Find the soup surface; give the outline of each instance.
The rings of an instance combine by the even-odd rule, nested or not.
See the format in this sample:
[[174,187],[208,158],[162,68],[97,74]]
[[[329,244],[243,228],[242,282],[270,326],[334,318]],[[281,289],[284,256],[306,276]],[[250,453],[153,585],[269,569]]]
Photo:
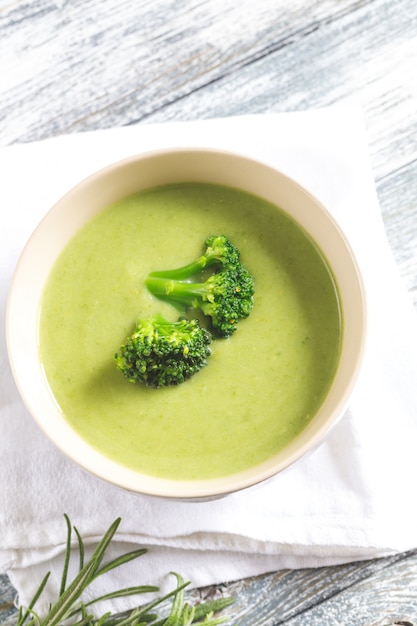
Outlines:
[[[341,319],[337,291],[325,261],[315,245],[287,215],[261,199],[241,191],[223,186],[190,183],[153,188],[118,202],[95,217],[75,235],[57,261],[45,287],[40,314],[40,352],[48,382],[64,416],[85,440],[116,462],[149,475],[179,479],[204,479],[240,471],[272,457],[306,427],[325,397],[334,375],[340,353]],[[241,321],[231,338],[214,340],[208,365],[184,384],[155,390],[129,381],[115,368],[114,355],[135,326],[135,320],[160,311],[170,320],[179,317],[175,308],[150,296],[143,284],[149,271],[180,266],[201,255],[207,235],[225,233],[240,250],[242,261],[255,278],[254,308],[249,318]]]

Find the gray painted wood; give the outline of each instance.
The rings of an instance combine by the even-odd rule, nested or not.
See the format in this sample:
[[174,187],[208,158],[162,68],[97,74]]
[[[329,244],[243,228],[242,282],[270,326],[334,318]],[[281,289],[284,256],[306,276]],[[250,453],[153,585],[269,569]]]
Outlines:
[[[345,102],[361,104],[365,114],[378,195],[390,244],[413,301],[417,306],[417,5],[415,0],[292,0],[152,0],[0,0],[0,145],[37,140],[57,135],[122,125],[305,109]],[[275,573],[189,593],[191,599],[222,594],[237,595],[232,621],[243,626],[301,625],[386,626],[405,620],[417,625],[417,551],[391,557],[335,567]],[[0,623],[9,625],[15,622],[14,592],[6,575],[0,575]]]

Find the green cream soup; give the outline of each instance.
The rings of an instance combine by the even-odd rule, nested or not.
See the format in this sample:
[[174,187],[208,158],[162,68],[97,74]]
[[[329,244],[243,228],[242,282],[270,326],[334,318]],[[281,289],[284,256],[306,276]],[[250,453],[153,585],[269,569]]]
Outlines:
[[[325,397],[335,373],[340,352],[341,316],[335,284],[321,253],[301,229],[280,210],[257,197],[232,188],[202,184],[181,184],[158,187],[122,200],[96,216],[75,235],[57,261],[47,283],[40,312],[39,339],[41,357],[49,385],[66,420],[90,444],[118,463],[149,475],[179,479],[205,479],[237,472],[264,461],[289,443],[308,424]],[[255,278],[254,308],[249,318],[242,320],[231,338],[214,340],[208,365],[188,381],[178,386],[154,389],[131,383],[115,368],[114,355],[127,336],[132,333],[137,319],[160,311],[170,320],[179,316],[173,307],[150,296],[143,284],[149,271],[180,266],[201,255],[207,235],[225,233],[240,250],[242,261]]]

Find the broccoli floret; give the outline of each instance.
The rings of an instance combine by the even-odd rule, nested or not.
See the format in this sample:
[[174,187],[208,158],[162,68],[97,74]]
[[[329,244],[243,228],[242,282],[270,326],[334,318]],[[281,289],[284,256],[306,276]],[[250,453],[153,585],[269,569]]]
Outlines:
[[141,382],[149,387],[158,388],[165,386],[181,384],[196,373],[207,364],[207,359],[211,353],[211,334],[199,324],[199,320],[180,318],[175,322],[168,321],[161,315],[155,315],[145,319],[139,320],[134,332],[120,348],[119,353],[115,355],[116,366],[126,377],[131,382]]
[[175,269],[159,271],[155,271],[150,274],[150,277],[163,278],[170,278],[178,280],[184,280],[196,275],[204,269],[216,266],[216,269],[232,269],[240,266],[240,255],[239,251],[225,235],[210,235],[205,242],[206,249],[202,256],[191,263]]
[[218,336],[226,338],[236,331],[239,320],[248,317],[253,307],[254,283],[253,278],[243,265],[239,264],[234,267],[212,274],[203,282],[190,282],[178,280],[167,277],[156,277],[154,273],[148,276],[146,284],[150,292],[159,298],[171,303],[181,311],[189,309],[199,309],[205,315],[211,318],[213,330]]

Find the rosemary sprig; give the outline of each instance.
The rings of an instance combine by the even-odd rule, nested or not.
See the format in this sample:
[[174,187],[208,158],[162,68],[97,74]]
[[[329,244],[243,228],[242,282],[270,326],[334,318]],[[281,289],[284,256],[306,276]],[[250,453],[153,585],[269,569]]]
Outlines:
[[[121,521],[120,517],[114,521],[100,541],[90,558],[85,563],[85,545],[77,528],[72,526],[68,516],[64,515],[67,527],[66,548],[58,598],[54,604],[50,605],[48,613],[42,618],[36,613],[36,604],[46,585],[51,572],[45,575],[27,608],[19,607],[16,626],[60,626],[65,622],[66,626],[189,626],[196,623],[207,626],[216,626],[228,620],[226,616],[216,617],[215,613],[234,602],[234,598],[222,598],[191,606],[185,602],[185,590],[188,585],[179,574],[173,572],[177,582],[176,588],[163,596],[144,606],[139,606],[126,615],[112,615],[109,611],[97,618],[90,611],[91,605],[101,601],[127,596],[159,591],[158,587],[147,585],[128,587],[107,593],[86,603],[81,600],[82,594],[94,580],[106,573],[147,553],[147,549],[138,549],[124,554],[102,565],[106,551]],[[73,529],[78,543],[79,566],[78,573],[68,585],[68,575],[70,563],[72,538]],[[153,610],[168,599],[173,599],[169,615],[161,619]]]

